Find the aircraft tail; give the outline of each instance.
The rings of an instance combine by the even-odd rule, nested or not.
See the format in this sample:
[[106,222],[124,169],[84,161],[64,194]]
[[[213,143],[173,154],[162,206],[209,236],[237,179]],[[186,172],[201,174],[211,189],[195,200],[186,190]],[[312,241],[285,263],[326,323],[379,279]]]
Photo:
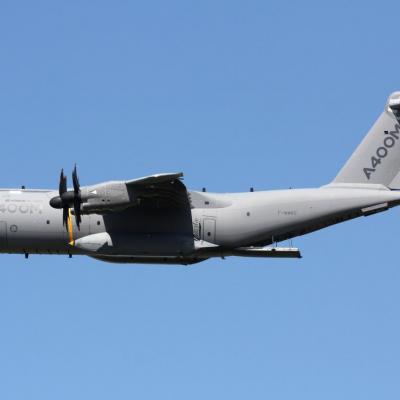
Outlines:
[[381,184],[391,188],[400,188],[400,92],[396,92],[389,96],[384,110],[378,119],[368,133],[335,178],[332,183],[348,183]]

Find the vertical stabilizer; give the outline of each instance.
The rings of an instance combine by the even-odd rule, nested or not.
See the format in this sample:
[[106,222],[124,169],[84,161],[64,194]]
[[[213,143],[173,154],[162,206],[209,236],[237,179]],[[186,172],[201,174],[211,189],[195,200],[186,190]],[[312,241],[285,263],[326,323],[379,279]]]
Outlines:
[[363,140],[340,171],[332,183],[350,183],[381,184],[390,187],[391,183],[400,172],[400,92],[396,92],[389,96],[384,110]]

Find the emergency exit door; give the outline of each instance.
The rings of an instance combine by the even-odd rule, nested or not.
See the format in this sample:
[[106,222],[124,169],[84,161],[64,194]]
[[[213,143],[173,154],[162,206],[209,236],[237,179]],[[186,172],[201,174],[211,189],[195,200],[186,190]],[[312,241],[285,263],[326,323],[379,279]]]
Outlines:
[[216,229],[216,223],[215,219],[209,218],[204,218],[203,221],[203,240],[207,241],[208,242],[215,243]]

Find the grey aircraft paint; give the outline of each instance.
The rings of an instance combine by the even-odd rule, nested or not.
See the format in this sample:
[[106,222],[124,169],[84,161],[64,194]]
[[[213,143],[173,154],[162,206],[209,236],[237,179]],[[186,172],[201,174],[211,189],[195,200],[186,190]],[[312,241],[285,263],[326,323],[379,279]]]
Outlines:
[[107,182],[80,188],[75,168],[73,175],[74,188],[68,191],[65,176],[61,173],[59,191],[49,190],[0,189],[0,252],[22,254],[68,254],[87,255],[102,261],[133,263],[192,264],[213,257],[239,256],[258,257],[300,257],[299,249],[266,246],[354,218],[384,211],[400,204],[400,192],[396,191],[400,168],[400,91],[389,97],[383,113],[332,183],[316,189],[298,189],[222,194],[188,191],[182,181],[182,173],[160,174],[128,181]]

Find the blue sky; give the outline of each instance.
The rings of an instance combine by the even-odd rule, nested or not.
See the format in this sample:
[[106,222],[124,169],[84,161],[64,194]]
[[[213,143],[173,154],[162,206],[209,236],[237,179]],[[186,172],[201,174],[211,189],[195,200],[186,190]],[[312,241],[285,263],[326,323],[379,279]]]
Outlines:
[[[232,1],[204,1],[198,2],[176,1],[68,1],[1,1],[0,6],[0,89],[1,187],[56,187],[61,166],[70,171],[77,161],[82,185],[110,179],[127,179],[164,171],[184,171],[187,187],[221,192],[316,186],[330,182],[380,113],[390,92],[400,89],[397,44],[400,2],[345,1],[330,2]],[[242,259],[212,260],[189,268],[177,267],[109,265],[84,258],[0,256],[0,398],[5,399],[188,399],[309,399],[397,398],[400,394],[400,319],[399,210],[356,220],[293,240],[303,250],[303,260],[256,260]]]

